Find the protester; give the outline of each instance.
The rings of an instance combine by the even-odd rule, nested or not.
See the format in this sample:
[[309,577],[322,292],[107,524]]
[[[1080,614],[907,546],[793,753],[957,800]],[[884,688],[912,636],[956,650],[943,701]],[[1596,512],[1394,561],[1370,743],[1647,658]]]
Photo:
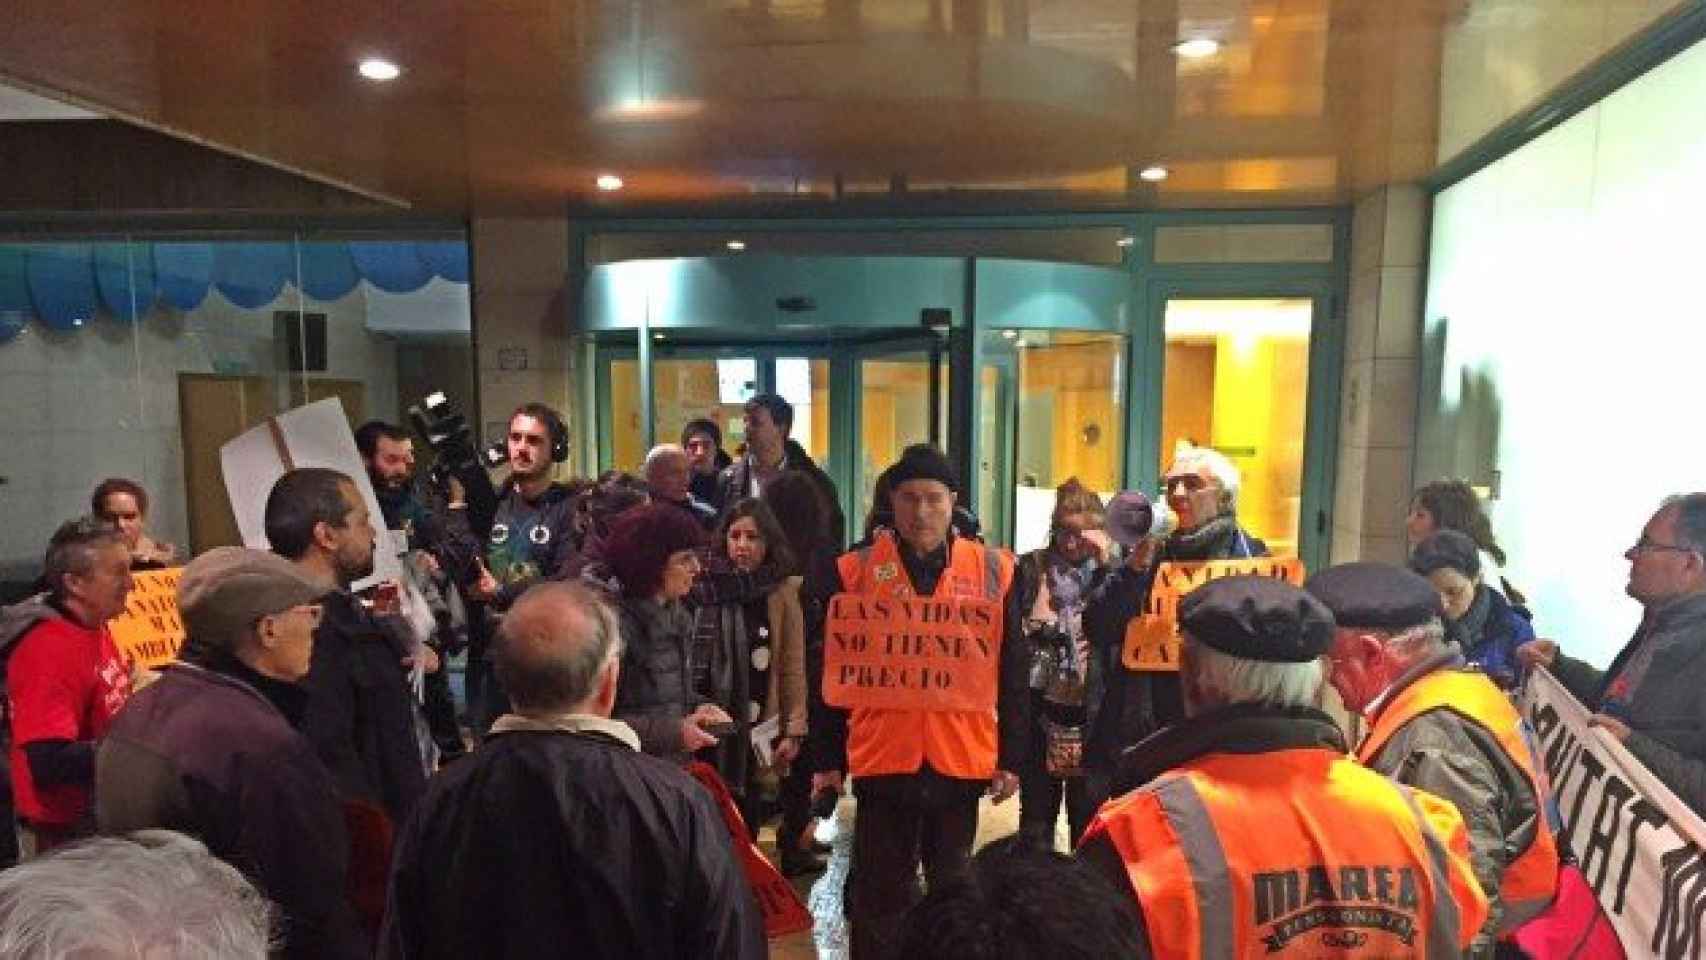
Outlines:
[[651,501],[672,505],[682,510],[707,530],[715,528],[718,521],[718,510],[694,496],[690,488],[691,468],[688,454],[680,447],[673,444],[662,444],[653,448],[646,457],[642,470]]
[[762,958],[766,954],[762,922],[710,794],[672,764],[642,754],[635,730],[611,716],[623,670],[622,638],[614,614],[590,590],[578,584],[552,583],[533,588],[510,609],[494,650],[494,662],[516,711],[498,719],[480,750],[438,777],[398,845],[380,956],[390,959],[574,955],[578,958]]
[[161,679],[139,692],[117,719],[99,751],[96,766],[97,809],[101,831],[111,836],[160,827],[188,832],[254,882],[282,910],[283,957],[304,959],[368,957],[369,945],[347,892],[350,845],[337,785],[309,741],[295,729],[307,708],[308,691],[299,684],[310,669],[325,587],[294,564],[264,551],[222,546],[199,556],[183,570],[177,602],[187,635],[178,661],[163,667]]
[[689,456],[691,470],[690,491],[693,496],[720,512],[725,505],[719,500],[720,494],[719,474],[733,463],[733,459],[722,448],[722,433],[717,424],[709,419],[693,419],[682,428],[679,443]]
[[292,562],[304,576],[321,586],[323,613],[314,634],[313,665],[305,681],[308,700],[301,728],[338,784],[345,800],[370,804],[383,811],[393,824],[401,824],[425,787],[425,771],[415,729],[415,706],[406,682],[407,662],[413,653],[394,631],[383,628],[350,590],[351,584],[373,573],[375,533],[364,499],[348,476],[326,468],[300,468],[286,473],[274,485],[265,503],[265,532],[274,552]]
[[1165,541],[1159,559],[1163,561],[1195,561],[1268,556],[1267,545],[1239,525],[1236,509],[1241,480],[1239,471],[1224,455],[1209,447],[1191,447],[1180,451],[1164,476],[1163,483],[1167,504],[1177,517],[1178,527]]
[[1412,497],[1406,520],[1406,536],[1409,548],[1413,549],[1423,540],[1441,530],[1454,530],[1470,537],[1481,551],[1480,564],[1482,580],[1488,587],[1505,595],[1514,604],[1521,606],[1526,600],[1503,575],[1502,570],[1508,559],[1492,532],[1491,521],[1474,489],[1466,481],[1441,479],[1424,484]]
[[1512,688],[1519,677],[1515,650],[1536,636],[1526,612],[1511,605],[1504,595],[1488,586],[1481,576],[1480,552],[1471,537],[1455,530],[1441,530],[1416,544],[1409,558],[1410,569],[1427,578],[1439,594],[1450,639],[1457,643],[1466,661],[1482,670],[1501,687]]
[[1141,949],[1140,922],[1132,903],[1104,878],[1065,854],[1037,849],[1017,836],[991,842],[975,855],[966,874],[933,891],[908,912],[902,932],[899,956],[902,960],[1099,960],[1136,957]]
[[[854,838],[850,907],[851,941],[855,956],[864,959],[894,956],[901,917],[918,895],[915,881],[921,861],[929,887],[933,890],[964,869],[976,830],[978,797],[987,790],[998,803],[1016,792],[1027,727],[1025,677],[1011,555],[952,534],[950,523],[959,480],[951,462],[935,448],[922,444],[908,447],[890,471],[896,531],[879,530],[872,546],[845,554],[838,560],[841,592],[875,600],[921,596],[958,607],[953,628],[933,621],[930,631],[952,629],[968,644],[994,651],[989,659],[967,668],[996,674],[983,677],[996,700],[983,709],[900,709],[869,707],[826,711],[822,730],[813,724],[814,753],[824,764],[814,776],[813,792],[840,790],[844,772],[853,775],[859,813]],[[894,668],[904,665],[904,655],[895,652]]]
[[131,569],[135,571],[157,569],[174,566],[182,562],[179,550],[172,544],[153,540],[145,531],[150,498],[138,482],[123,478],[109,478],[97,485],[91,497],[91,514],[117,526],[123,537],[131,558]]
[[685,765],[694,752],[716,745],[719,739],[704,730],[705,726],[733,724],[726,711],[693,695],[687,651],[693,634],[693,617],[682,600],[689,595],[700,566],[697,550],[703,538],[697,523],[673,506],[651,503],[633,508],[616,519],[602,552],[611,580],[599,580],[604,571],[591,567],[585,576],[609,591],[618,610],[622,645],[622,669],[613,714],[636,731],[643,751]]
[[[694,638],[689,660],[695,697],[719,706],[734,719],[735,729],[707,754],[738,801],[745,821],[756,835],[763,812],[761,773],[785,774],[798,754],[807,728],[803,622],[799,599],[800,576],[788,540],[768,506],[750,497],[733,505],[725,515],[713,545],[712,564],[751,573],[767,566],[780,583],[768,596],[744,603],[733,602],[700,606],[696,612]],[[754,755],[753,728],[776,718],[777,731],[768,744],[775,754],[767,765]]]
[[720,476],[717,501],[723,509],[745,498],[761,496],[764,485],[783,472],[800,472],[811,478],[819,487],[822,498],[830,514],[831,540],[837,544],[845,543],[845,524],[833,482],[800,445],[790,438],[794,414],[793,406],[778,394],[755,395],[744,405],[746,454],[724,470]]
[[[1533,736],[1510,701],[1483,673],[1464,669],[1464,660],[1446,638],[1439,593],[1422,577],[1397,567],[1371,562],[1333,566],[1311,577],[1305,588],[1333,612],[1337,626],[1329,660],[1330,680],[1347,709],[1363,714],[1368,731],[1357,751],[1359,761],[1397,781],[1450,801],[1464,818],[1475,875],[1490,904],[1487,919],[1470,950],[1471,956],[1491,958],[1499,941],[1549,906],[1558,884],[1559,856],[1545,813],[1544,773],[1529,745]],[[1449,531],[1424,541],[1418,557],[1440,536],[1458,536],[1474,560],[1473,541]]]
[[1070,831],[1069,846],[1075,843],[1098,806],[1107,798],[1107,779],[1085,763],[1083,754],[1088,732],[1099,718],[1107,676],[1105,658],[1098,656],[1083,625],[1084,606],[1110,573],[1106,560],[1114,547],[1104,531],[1105,508],[1097,494],[1072,477],[1057,489],[1048,544],[1019,558],[1014,581],[1030,662],[1031,718],[1028,749],[1021,774],[1020,832],[1037,845],[1053,850],[1058,817],[1064,800]]
[[201,843],[180,834],[162,830],[142,832],[129,839],[103,838],[80,841],[16,869],[0,872],[0,955],[13,960],[64,960],[68,958],[123,960],[266,960],[273,922],[268,901],[235,869],[211,855]]
[[64,843],[94,833],[91,805],[95,747],[131,694],[131,673],[106,624],[124,611],[131,584],[127,544],[120,532],[106,521],[89,517],[63,523],[51,538],[43,566],[48,592],[0,611],[0,650],[9,650],[5,673],[10,713],[9,762],[21,857],[26,860]]
[[1104,806],[1094,819],[1077,855],[1136,900],[1143,913],[1146,949],[1136,955],[1162,957],[1249,957],[1278,952],[1297,938],[1337,957],[1452,956],[1470,942],[1486,917],[1487,903],[1470,870],[1464,820],[1445,800],[1389,781],[1349,759],[1341,728],[1318,707],[1334,621],[1322,604],[1290,584],[1267,577],[1235,576],[1209,581],[1180,601],[1181,670],[1187,719],[1154,736],[1121,768],[1121,782],[1141,786]]
[[1699,656],[1706,643],[1706,492],[1669,497],[1648,521],[1636,543],[1623,554],[1631,565],[1626,592],[1644,607],[1643,618],[1633,637],[1604,671],[1561,653],[1557,642],[1540,638],[1518,648],[1519,663],[1548,668],[1587,708],[1596,712],[1592,722],[1614,736],[1657,778],[1701,816],[1706,816],[1706,698],[1699,693],[1706,685],[1706,657]]

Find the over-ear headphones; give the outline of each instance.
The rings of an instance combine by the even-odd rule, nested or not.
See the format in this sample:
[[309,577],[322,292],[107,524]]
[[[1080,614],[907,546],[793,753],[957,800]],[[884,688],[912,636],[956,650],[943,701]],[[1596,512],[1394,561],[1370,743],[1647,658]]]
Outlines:
[[[543,420],[547,427],[550,443],[550,455],[553,463],[565,463],[569,456],[569,439],[567,427],[561,416],[552,408],[540,403],[529,403],[518,407],[511,416],[511,421],[516,416],[524,415]],[[501,442],[494,448],[501,449]],[[497,462],[501,463],[504,457],[500,457]]]

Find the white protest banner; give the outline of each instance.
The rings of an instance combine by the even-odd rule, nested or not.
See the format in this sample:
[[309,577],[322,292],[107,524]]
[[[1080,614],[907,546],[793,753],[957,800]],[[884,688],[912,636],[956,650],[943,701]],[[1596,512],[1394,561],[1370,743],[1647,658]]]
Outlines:
[[[303,467],[325,467],[348,474],[368,507],[375,530],[383,531],[384,520],[340,401],[334,397],[311,403],[271,418],[220,447],[223,476],[237,525],[246,546],[264,550],[269,548],[264,529],[265,500],[275,482],[288,470]],[[401,580],[402,570],[396,553],[388,547],[389,541],[382,534],[374,552],[374,574],[353,586],[359,590],[380,582]]]
[[1706,956],[1702,943],[1702,916],[1706,909],[1706,825],[1604,728],[1589,727],[1590,713],[1552,675],[1537,669],[1527,682],[1521,710],[1538,737],[1538,748],[1563,824],[1557,836],[1576,856],[1581,870],[1611,920],[1628,955],[1679,960]]

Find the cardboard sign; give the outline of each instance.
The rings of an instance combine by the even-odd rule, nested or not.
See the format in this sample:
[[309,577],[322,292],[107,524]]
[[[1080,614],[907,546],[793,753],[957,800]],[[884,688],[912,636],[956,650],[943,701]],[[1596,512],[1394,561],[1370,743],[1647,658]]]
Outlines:
[[177,590],[182,568],[133,572],[133,588],[127,599],[125,611],[109,622],[108,626],[120,651],[138,665],[152,669],[175,660],[185,636],[177,605]]
[[1142,612],[1128,623],[1123,650],[1123,662],[1128,669],[1150,672],[1178,671],[1180,644],[1177,611],[1181,597],[1210,580],[1237,575],[1257,575],[1278,578],[1300,586],[1306,577],[1303,565],[1297,557],[1260,557],[1196,562],[1172,562],[1159,564],[1152,590]]
[[824,698],[836,707],[940,711],[992,710],[996,701],[1000,641],[998,601],[963,596],[883,598],[841,592],[831,599],[825,641]]
[[812,917],[792,885],[762,853],[755,842],[751,831],[742,818],[729,790],[714,768],[702,761],[689,764],[688,771],[713,797],[728,829],[748,883],[761,910],[767,938],[773,939],[812,928]]

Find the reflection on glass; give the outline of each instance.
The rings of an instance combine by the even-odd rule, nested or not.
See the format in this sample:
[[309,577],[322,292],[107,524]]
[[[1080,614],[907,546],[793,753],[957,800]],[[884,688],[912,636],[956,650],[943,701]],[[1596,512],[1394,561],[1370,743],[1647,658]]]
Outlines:
[[830,448],[829,363],[826,358],[780,357],[775,360],[776,392],[792,405],[795,414],[791,435],[821,468],[828,470]]
[[1186,445],[1209,445],[1229,457],[1241,472],[1238,520],[1277,554],[1296,554],[1298,540],[1312,304],[1309,299],[1170,300],[1166,305],[1161,458],[1158,468],[1164,472],[1176,450]]
[[1014,549],[1023,552],[1046,544],[1055,488],[1074,477],[1107,499],[1120,489],[1124,433],[1124,337],[1116,334],[1023,330],[1008,339],[1016,353],[1019,385],[1015,498]]
[[[877,475],[897,460],[906,445],[930,441],[929,352],[922,350],[863,359],[861,365],[859,464],[857,488],[861,504],[870,505]],[[946,417],[949,377],[943,364],[939,397],[941,416]]]

